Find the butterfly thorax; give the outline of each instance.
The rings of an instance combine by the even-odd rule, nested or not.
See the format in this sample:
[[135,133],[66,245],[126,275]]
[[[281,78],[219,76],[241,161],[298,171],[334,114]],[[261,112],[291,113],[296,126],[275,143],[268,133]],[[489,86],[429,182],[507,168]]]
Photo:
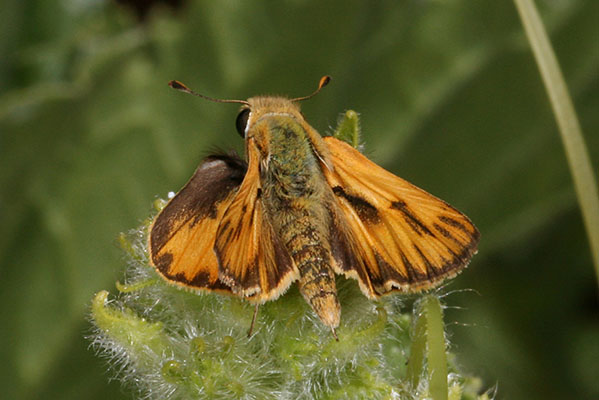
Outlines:
[[274,229],[280,238],[301,274],[298,283],[300,291],[324,323],[332,327],[338,326],[340,310],[337,298],[334,273],[330,265],[331,251],[328,242],[329,213],[326,204],[327,197],[330,193],[317,156],[303,126],[291,115],[283,114],[269,117],[257,122],[257,129],[261,123],[268,124],[269,137],[264,146],[268,148],[268,152],[261,167],[261,200],[269,215]]

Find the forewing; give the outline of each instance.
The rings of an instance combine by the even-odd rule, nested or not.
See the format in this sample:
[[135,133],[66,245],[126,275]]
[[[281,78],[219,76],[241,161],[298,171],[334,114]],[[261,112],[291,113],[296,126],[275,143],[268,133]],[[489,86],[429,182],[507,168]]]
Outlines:
[[247,166],[239,157],[231,155],[216,155],[207,157],[197,169],[192,177],[180,192],[172,198],[156,218],[151,227],[149,239],[150,260],[157,270],[167,281],[191,288],[230,292],[230,288],[222,283],[218,278],[218,262],[213,250],[217,229],[225,211],[233,199],[246,173]]
[[341,233],[331,239],[337,271],[360,280],[360,285],[365,294],[374,297],[396,290],[411,292],[428,289],[437,285],[445,279],[454,276],[466,266],[476,250],[479,237],[479,232],[469,219],[450,205],[376,165],[348,144],[328,136],[325,140],[329,147],[334,167],[332,172],[323,167],[326,178],[332,189],[338,208],[334,213],[334,223]]
[[260,162],[258,150],[254,147],[253,142],[248,142],[248,172],[238,192],[227,209],[221,222],[216,235],[215,251],[219,262],[219,279],[231,288],[233,292],[250,300],[258,302],[274,299],[284,292],[292,282],[298,278],[299,274],[287,251],[273,230],[269,215],[264,210],[261,199],[260,178],[259,170]]

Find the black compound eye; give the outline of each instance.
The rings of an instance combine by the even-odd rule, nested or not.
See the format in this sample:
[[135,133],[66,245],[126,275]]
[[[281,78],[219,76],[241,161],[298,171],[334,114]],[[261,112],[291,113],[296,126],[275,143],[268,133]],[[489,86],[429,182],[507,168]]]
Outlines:
[[250,113],[250,109],[247,109],[247,108],[240,111],[236,119],[236,128],[239,134],[242,138],[245,138],[245,131]]

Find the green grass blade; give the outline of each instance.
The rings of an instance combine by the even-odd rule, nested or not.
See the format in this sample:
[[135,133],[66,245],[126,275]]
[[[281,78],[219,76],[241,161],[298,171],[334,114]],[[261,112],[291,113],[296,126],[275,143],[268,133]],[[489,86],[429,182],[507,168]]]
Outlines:
[[514,0],[519,13],[536,60],[556,118],[569,165],[573,178],[576,193],[580,205],[594,260],[596,276],[599,282],[599,197],[596,178],[593,172],[591,163],[574,107],[557,60],[537,10],[532,0]]

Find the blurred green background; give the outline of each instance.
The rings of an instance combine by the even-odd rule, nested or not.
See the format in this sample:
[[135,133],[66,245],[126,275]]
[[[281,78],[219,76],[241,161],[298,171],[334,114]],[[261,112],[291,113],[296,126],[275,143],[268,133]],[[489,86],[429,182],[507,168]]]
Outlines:
[[[470,267],[448,287],[446,318],[453,350],[464,370],[482,377],[501,399],[599,399],[599,325],[598,292],[589,248],[556,125],[534,61],[512,2],[491,0],[321,1],[303,0],[241,1],[174,1],[155,4],[142,13],[114,0],[3,0],[0,15],[0,337],[2,399],[131,399],[132,392],[121,387],[103,359],[94,356],[85,337],[91,330],[87,314],[91,298],[98,289],[114,289],[126,262],[115,241],[119,233],[136,227],[149,215],[154,198],[182,187],[204,155],[216,147],[243,149],[234,127],[237,106],[206,102],[171,90],[165,83],[176,78],[208,96],[243,99],[256,94],[304,95],[312,91],[323,74],[333,75],[333,82],[319,95],[301,105],[308,121],[322,133],[330,132],[341,112],[352,108],[360,113],[367,154],[378,163],[460,208],[473,219],[483,233],[479,250]],[[592,0],[537,0],[575,103],[596,172],[599,161],[599,2]]]

